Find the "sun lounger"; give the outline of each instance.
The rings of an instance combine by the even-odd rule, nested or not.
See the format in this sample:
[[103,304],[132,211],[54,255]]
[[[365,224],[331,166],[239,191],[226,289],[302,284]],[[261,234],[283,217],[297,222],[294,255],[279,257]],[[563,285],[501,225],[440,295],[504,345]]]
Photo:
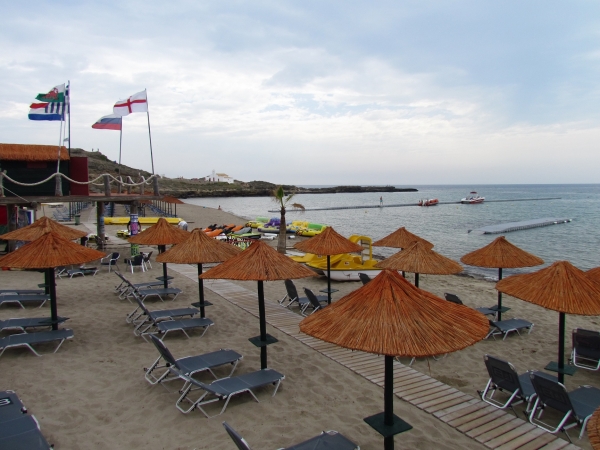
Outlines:
[[[26,331],[26,328],[51,327],[53,323],[52,319],[49,317],[44,317],[42,318],[12,318],[4,320],[0,320],[0,331],[15,329],[18,330]],[[63,317],[58,317],[57,323],[59,324],[64,322],[70,318]]]
[[27,410],[15,392],[11,390],[6,391],[0,391],[0,423],[8,421],[27,413]]
[[[444,296],[447,301],[457,304],[463,305],[463,303],[457,295],[449,293],[444,293]],[[494,310],[489,308],[483,307],[474,308],[474,309],[485,315],[490,315],[494,317],[494,319],[497,315],[497,311]]]
[[[174,367],[181,373],[187,377],[191,377],[195,374],[207,371],[211,373],[215,379],[218,379],[212,369],[228,364],[232,365],[231,371],[228,376],[232,375],[239,362],[243,357],[238,353],[229,349],[221,349],[216,351],[195,356],[191,356],[175,359],[163,342],[154,336],[150,336],[152,342],[157,349],[160,355],[156,360],[149,368],[145,369],[145,378],[152,385],[181,378],[178,376],[167,378],[171,372],[168,367]],[[161,375],[157,376],[153,375],[153,371],[164,368],[166,369]],[[183,379],[187,384],[187,380]]]
[[[161,339],[162,341],[169,331],[181,331],[189,338],[190,337],[185,330],[190,330],[200,328],[204,329],[200,337],[201,337],[205,334],[209,327],[214,325],[214,323],[211,319],[198,317],[196,318],[180,319],[176,320],[169,318],[152,319],[151,315],[147,314],[147,320],[135,327],[134,332],[136,336],[142,336],[145,340],[145,335],[150,335],[157,334],[162,335]],[[145,312],[149,312],[147,309]]]
[[306,309],[312,308],[311,314],[327,306],[327,302],[328,300],[326,296],[316,296],[313,291],[307,288],[304,288],[305,294],[309,301],[309,304],[301,310],[301,314],[305,316],[310,315],[305,313]]
[[530,322],[522,319],[515,318],[506,320],[498,321],[489,321],[490,327],[490,331],[486,337],[486,339],[491,336],[495,339],[495,335],[503,335],[503,340],[505,340],[509,333],[514,332],[520,335],[519,330],[527,329],[529,334],[534,326],[534,324]]
[[201,312],[196,308],[182,308],[150,311],[145,306],[141,301],[141,300],[136,297],[135,299],[138,304],[138,308],[128,315],[126,322],[135,324],[137,329],[139,328],[149,321],[153,322],[164,319],[168,319],[179,318],[188,316],[192,317]]
[[53,353],[56,353],[66,339],[71,339],[73,336],[73,331],[69,329],[63,329],[61,330],[57,330],[29,333],[14,334],[6,337],[0,338],[0,357],[6,349],[16,347],[21,347],[23,346],[29,348],[32,352],[38,356],[41,356],[31,345],[60,341]]
[[[571,442],[570,436],[566,433],[568,429],[578,425],[582,428],[578,438],[581,439],[585,431],[587,423],[592,414],[600,405],[600,389],[590,386],[582,386],[572,391],[568,392],[563,384],[549,379],[538,372],[530,372],[531,381],[537,395],[529,417],[532,424],[546,431],[554,434],[563,431]],[[541,420],[541,416],[546,408],[554,409],[561,414],[557,425],[552,425]]]
[[31,303],[37,303],[42,302],[39,306],[41,308],[50,298],[49,296],[44,294],[40,295],[12,295],[9,294],[5,295],[0,295],[0,305],[12,303],[17,303],[22,308],[24,308],[24,304]]
[[4,290],[0,290],[0,295],[6,295],[10,294],[15,295],[42,295],[45,293],[44,290],[34,289],[2,289]]
[[22,415],[9,421],[0,423],[0,448],[3,450],[35,450],[42,449],[47,450],[52,448],[41,433],[38,423],[34,416],[28,415]]
[[[232,377],[224,378],[216,380],[209,384],[203,383],[183,374],[174,367],[168,368],[176,375],[188,382],[188,386],[183,390],[181,396],[176,403],[176,407],[183,413],[188,413],[197,408],[208,418],[222,414],[225,410],[232,396],[248,392],[258,403],[259,401],[252,390],[271,384],[276,385],[272,395],[275,396],[281,381],[286,377],[273,369],[264,369]],[[208,415],[203,406],[220,400],[225,400],[225,404],[219,413],[212,416]],[[190,391],[200,389],[206,391],[198,399],[194,401],[188,398]],[[186,409],[180,405],[184,402],[188,402],[193,405]],[[207,400],[204,399],[208,396],[214,397]]]
[[76,269],[67,270],[66,273],[69,277],[69,278],[73,278],[73,276],[78,275],[84,276],[86,275],[90,275],[95,276],[98,271],[98,267],[80,267]]
[[359,278],[363,285],[365,285],[371,281],[371,277],[367,274],[363,273],[358,273]]
[[182,291],[181,289],[177,288],[148,288],[142,289],[136,288],[134,294],[140,297],[143,303],[148,297],[158,297],[164,302],[163,296],[173,296],[171,300],[174,301]]
[[118,271],[113,272],[121,279],[121,283],[115,287],[115,292],[119,292],[119,298],[124,299],[131,295],[131,293],[135,291],[136,288],[141,289],[153,287],[159,287],[164,286],[164,281],[154,281],[139,283],[132,283],[127,279]]
[[572,333],[572,342],[571,363],[578,367],[590,370],[598,370],[600,367],[600,332],[576,328]]
[[[536,395],[528,372],[518,375],[513,365],[508,362],[486,354],[484,360],[488,373],[490,377],[486,386],[483,391],[478,391],[483,401],[497,408],[502,409],[511,408],[515,414],[514,406],[524,402],[527,404],[526,413],[530,411],[531,403]],[[499,400],[493,397],[498,392],[505,394],[504,401]],[[556,377],[540,372],[540,376],[544,376],[554,381],[558,381]]]
[[[308,297],[299,297],[296,287],[292,280],[287,279],[283,281],[286,288],[287,295],[279,301],[280,304],[288,308],[295,304],[299,306],[301,314],[305,309],[311,305],[311,303]],[[318,296],[318,302],[327,302],[327,296]],[[289,302],[285,305],[283,304],[286,300]]]
[[[303,442],[281,450],[324,450],[328,449],[343,450],[360,450],[360,447],[336,431],[323,431],[321,434]],[[244,438],[225,422],[222,423],[231,438],[234,442],[239,450],[252,450]]]

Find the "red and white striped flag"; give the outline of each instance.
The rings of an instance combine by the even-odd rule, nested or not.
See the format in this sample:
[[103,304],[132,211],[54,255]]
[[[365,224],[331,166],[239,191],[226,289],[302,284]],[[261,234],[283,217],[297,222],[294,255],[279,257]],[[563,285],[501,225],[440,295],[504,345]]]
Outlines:
[[148,107],[146,90],[134,94],[126,100],[120,100],[116,102],[113,108],[113,111],[115,115],[120,117],[128,115],[135,112],[148,112]]

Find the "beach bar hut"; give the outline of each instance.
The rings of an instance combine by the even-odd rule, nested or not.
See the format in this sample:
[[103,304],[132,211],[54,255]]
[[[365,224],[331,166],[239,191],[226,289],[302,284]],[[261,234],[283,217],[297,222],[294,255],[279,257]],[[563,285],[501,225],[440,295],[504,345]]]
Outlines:
[[419,273],[439,275],[446,275],[460,273],[463,269],[461,265],[454,261],[434,251],[424,241],[415,241],[408,247],[392,256],[378,263],[377,267],[394,270],[398,270],[415,273],[415,286],[419,287]]
[[[164,218],[160,218],[155,225],[152,226],[141,232],[141,233],[129,238],[129,242],[133,244],[152,245],[157,245],[160,253],[165,252],[166,245],[179,244],[189,237],[189,233],[171,225]],[[163,274],[162,278],[158,277],[164,282],[164,288],[168,287],[167,263],[163,261]]]
[[487,335],[489,327],[487,318],[477,311],[462,305],[453,304],[413,286],[395,271],[385,270],[367,284],[331,305],[310,315],[300,323],[300,331],[327,342],[349,349],[384,355],[384,412],[363,419],[384,437],[384,449],[389,450],[394,448],[394,435],[413,428],[393,413],[393,357],[424,357],[453,352],[470,346],[481,340]]
[[241,249],[233,245],[225,243],[209,237],[200,229],[194,229],[183,242],[160,254],[156,259],[157,262],[165,263],[188,264],[197,264],[199,280],[199,302],[193,306],[199,306],[201,313],[201,317],[205,317],[205,312],[204,307],[212,305],[204,300],[203,280],[200,276],[203,272],[202,264],[207,263],[217,263],[222,262],[240,253]]
[[[521,249],[507,241],[504,236],[500,236],[489,244],[479,249],[465,255],[461,258],[461,262],[473,266],[492,268],[498,268],[498,281],[502,280],[502,268],[520,268],[540,265],[544,263],[542,259]],[[507,310],[502,308],[502,292],[498,290],[498,297],[497,306],[489,309],[496,310],[498,316],[497,320],[500,321],[502,312]]]
[[281,254],[264,242],[256,241],[245,250],[217,266],[200,275],[200,279],[225,279],[245,281],[257,281],[260,329],[260,335],[249,339],[254,345],[261,348],[261,369],[267,369],[267,346],[274,343],[278,342],[276,338],[266,333],[266,318],[263,282],[280,280],[305,278],[316,275],[313,271],[295,262],[285,255]]
[[297,249],[309,253],[327,256],[327,286],[328,304],[331,304],[331,296],[332,292],[331,285],[331,264],[330,259],[331,255],[355,252],[362,252],[363,248],[359,245],[350,241],[338,233],[331,227],[327,227],[323,232],[303,242],[298,243],[293,246]]
[[559,312],[559,335],[558,362],[551,362],[544,369],[557,372],[560,383],[564,383],[564,374],[572,375],[577,369],[573,366],[565,366],[564,357],[565,314],[588,315],[600,315],[600,285],[591,279],[587,274],[566,261],[558,261],[548,267],[532,273],[526,274],[514,275],[497,282],[496,289],[504,293],[528,302]]
[[77,244],[60,236],[55,231],[50,231],[37,239],[23,246],[17,250],[0,258],[0,267],[27,269],[43,269],[45,274],[45,285],[50,294],[52,329],[58,329],[58,318],[56,288],[54,269],[61,266],[80,264],[104,258],[105,253]]

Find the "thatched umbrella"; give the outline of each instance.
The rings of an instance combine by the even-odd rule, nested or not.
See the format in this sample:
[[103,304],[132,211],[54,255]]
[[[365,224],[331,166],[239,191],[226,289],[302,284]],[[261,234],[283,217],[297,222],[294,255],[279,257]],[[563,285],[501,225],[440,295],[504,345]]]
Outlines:
[[591,445],[594,450],[600,450],[600,408],[598,408],[592,415],[587,424],[587,431],[589,440]]
[[338,233],[331,227],[327,227],[323,232],[303,242],[300,242],[294,245],[295,248],[308,253],[327,256],[327,283],[328,304],[331,304],[331,282],[330,259],[331,255],[355,252],[362,252],[363,247],[347,239]]
[[548,267],[533,273],[514,275],[500,281],[496,285],[496,289],[504,293],[528,302],[559,312],[559,339],[558,364],[552,362],[545,369],[558,371],[559,382],[564,383],[564,372],[572,373],[574,368],[565,368],[564,359],[565,314],[588,315],[600,315],[600,285],[590,279],[587,274],[566,261],[558,261]]
[[[473,266],[492,268],[498,268],[498,280],[502,280],[502,268],[520,268],[540,265],[544,263],[542,259],[521,249],[507,241],[504,236],[500,236],[489,244],[479,249],[465,255],[460,260],[464,263]],[[498,301],[497,306],[498,320],[501,320],[502,306],[502,293],[498,290]]]
[[454,261],[441,255],[433,250],[424,242],[418,241],[413,243],[407,248],[378,263],[375,267],[385,268],[393,270],[400,270],[415,273],[415,286],[418,287],[419,283],[419,273],[441,275],[446,275],[460,273],[463,269],[461,265]]
[[417,242],[422,242],[429,246],[429,248],[433,248],[435,246],[432,243],[408,231],[405,227],[402,227],[397,230],[383,238],[377,241],[373,242],[373,246],[389,247],[394,248],[399,248],[403,249],[409,247],[412,243]]
[[388,430],[402,424],[402,420],[393,415],[393,357],[423,357],[453,352],[472,345],[486,337],[489,330],[488,320],[480,313],[468,307],[451,303],[413,286],[395,271],[384,270],[366,285],[342,298],[334,304],[307,317],[300,324],[300,331],[323,340],[350,349],[385,355],[385,377],[384,386],[385,412],[364,420],[385,436],[385,449],[393,448],[393,433],[384,434],[381,430]]
[[175,208],[174,212],[175,218],[177,215],[177,205],[180,204],[184,204],[186,203],[177,198],[172,196],[164,196],[161,200],[169,204],[173,204],[175,205],[174,209]]
[[[222,262],[238,254],[241,250],[240,248],[209,237],[200,229],[194,229],[188,236],[188,238],[160,255],[156,259],[157,262],[184,264],[197,264],[199,277],[203,273],[202,263],[213,263]],[[201,313],[201,317],[205,317],[204,306],[210,306],[210,303],[204,300],[203,280],[199,278],[199,305]]]
[[[151,245],[158,245],[159,253],[164,253],[166,245],[176,244],[180,243],[189,237],[189,233],[176,227],[172,226],[163,218],[159,218],[156,224],[141,232],[141,233],[129,238],[129,242],[134,244]],[[163,275],[164,287],[168,288],[167,264],[163,262]]]
[[87,233],[61,224],[45,216],[43,216],[35,221],[31,224],[25,227],[0,235],[0,239],[9,240],[34,241],[43,235],[48,233],[51,231],[68,240],[78,239],[87,236]]
[[228,279],[246,281],[258,281],[259,316],[260,324],[260,336],[249,340],[255,345],[261,347],[261,369],[267,368],[267,345],[277,342],[275,338],[266,334],[266,318],[264,298],[263,282],[288,279],[295,279],[315,276],[314,272],[275,250],[267,244],[257,240],[245,250],[217,266],[200,275],[200,279]]
[[5,267],[27,269],[44,269],[45,275],[45,285],[49,290],[51,306],[52,329],[58,329],[58,318],[54,270],[56,267],[84,263],[96,260],[105,257],[105,253],[74,243],[52,231],[50,231],[39,238],[0,258],[0,267]]
[[586,273],[587,276],[594,281],[600,283],[600,267],[596,267],[589,270]]

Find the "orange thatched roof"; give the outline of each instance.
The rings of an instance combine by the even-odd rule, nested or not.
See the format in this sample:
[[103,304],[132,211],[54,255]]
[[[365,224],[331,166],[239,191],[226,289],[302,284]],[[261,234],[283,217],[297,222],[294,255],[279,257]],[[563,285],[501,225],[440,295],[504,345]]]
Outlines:
[[334,255],[355,252],[360,252],[363,250],[362,246],[352,242],[338,233],[331,227],[327,227],[323,232],[307,240],[294,245],[295,248],[305,252],[320,255]]
[[425,243],[429,248],[433,248],[435,246],[428,241],[410,232],[403,227],[402,227],[389,235],[377,241],[372,244],[374,246],[378,246],[396,248],[405,248],[409,247],[413,243],[418,241]]
[[225,261],[241,252],[240,248],[209,237],[200,229],[194,229],[189,235],[187,239],[163,253],[157,256],[156,261],[163,263],[194,264],[213,263]]
[[267,281],[304,278],[312,276],[316,276],[316,273],[300,264],[295,262],[285,255],[281,254],[264,242],[258,241],[251,244],[250,247],[240,253],[236,256],[213,268],[202,274],[200,278],[205,279],[221,279]]
[[496,285],[496,290],[512,296],[544,307],[553,310],[569,314],[588,315],[600,315],[600,286],[596,282],[591,280],[587,274],[566,261],[558,261],[548,267],[529,274],[514,275],[500,281]]
[[[0,143],[0,161],[57,161],[58,157],[58,146],[54,145],[39,145],[17,144],[4,144]],[[67,147],[62,146],[60,151],[61,161],[69,160],[70,159]]]
[[587,432],[589,440],[591,445],[594,450],[600,450],[600,409],[599,407],[592,415],[587,424]]
[[305,318],[300,324],[301,331],[317,338],[346,348],[391,356],[425,357],[456,351],[472,345],[485,337],[489,330],[488,319],[474,309],[446,301],[412,285],[396,272],[384,270],[369,283],[329,306]]
[[170,225],[164,218],[160,218],[155,225],[152,226],[143,231],[139,234],[129,238],[129,242],[134,244],[153,245],[165,245],[178,244],[189,237],[189,232],[182,230],[175,226]]
[[184,204],[186,203],[177,198],[172,196],[165,196],[160,200],[167,203],[176,204]]
[[39,238],[0,258],[0,267],[4,267],[30,269],[40,269],[84,263],[96,260],[105,257],[106,253],[91,249],[68,240],[51,231],[45,234]]
[[600,267],[596,267],[589,270],[586,273],[587,276],[594,281],[600,283]]
[[545,262],[540,258],[523,250],[507,241],[504,236],[500,236],[489,244],[481,248],[461,257],[461,262],[473,266],[493,268],[514,268],[529,267],[543,264]]
[[458,273],[463,270],[462,266],[456,262],[439,254],[431,249],[424,243],[419,241],[414,243],[407,248],[378,263],[377,267],[395,270],[400,270],[413,273],[428,274],[445,275]]
[[2,235],[0,235],[0,239],[9,240],[13,240],[32,241],[37,239],[44,234],[53,231],[62,237],[68,240],[76,239],[87,236],[87,233],[69,227],[61,224],[45,216],[44,216],[34,222],[30,225]]

